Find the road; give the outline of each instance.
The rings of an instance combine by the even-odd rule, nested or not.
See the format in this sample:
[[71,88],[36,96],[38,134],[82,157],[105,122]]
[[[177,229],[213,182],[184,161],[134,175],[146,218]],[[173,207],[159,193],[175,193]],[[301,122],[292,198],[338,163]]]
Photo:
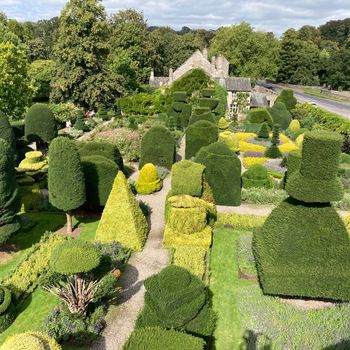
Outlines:
[[[293,89],[295,96],[299,102],[315,103],[317,107],[321,108],[328,111],[339,114],[345,117],[350,119],[350,103],[333,101],[310,95],[304,93],[299,90]],[[260,85],[270,89],[277,93],[279,93],[284,87],[274,84],[266,83],[261,83]]]

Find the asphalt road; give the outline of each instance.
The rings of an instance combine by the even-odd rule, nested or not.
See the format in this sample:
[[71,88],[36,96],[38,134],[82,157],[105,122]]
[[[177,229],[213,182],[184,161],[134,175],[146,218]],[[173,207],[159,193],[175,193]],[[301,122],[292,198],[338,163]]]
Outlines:
[[[335,113],[339,114],[345,117],[350,119],[350,103],[334,101],[306,94],[298,90],[294,90],[294,94],[299,102],[314,103],[319,108]],[[261,84],[267,88],[271,88],[275,92],[279,93],[283,87],[278,85],[272,84]]]

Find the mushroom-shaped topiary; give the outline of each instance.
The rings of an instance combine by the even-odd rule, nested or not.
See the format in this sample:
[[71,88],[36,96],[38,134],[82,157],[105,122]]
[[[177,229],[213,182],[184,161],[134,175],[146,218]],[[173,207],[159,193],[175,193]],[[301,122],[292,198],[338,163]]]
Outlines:
[[40,332],[27,332],[13,335],[6,339],[5,343],[0,347],[0,350],[61,350],[61,346],[53,339],[46,335]]
[[247,170],[247,171],[243,173],[242,178],[242,182],[243,188],[247,189],[252,188],[264,188],[268,189],[273,187],[273,179],[272,177],[268,175],[268,172],[266,167],[260,164],[256,164],[252,166]]
[[137,180],[135,185],[136,191],[140,194],[150,194],[152,193],[160,190],[162,186],[162,183],[160,179],[158,174],[157,169],[152,163],[146,163],[142,168],[140,172],[139,178]]
[[239,140],[237,136],[232,132],[228,131],[224,131],[219,134],[219,141],[225,143],[232,151],[237,153],[240,150],[239,145]]
[[91,243],[86,241],[74,240],[73,239],[65,241],[55,248],[51,256],[50,265],[55,272],[66,275],[85,273],[90,271],[98,266],[100,262],[100,255],[98,251],[95,246]]

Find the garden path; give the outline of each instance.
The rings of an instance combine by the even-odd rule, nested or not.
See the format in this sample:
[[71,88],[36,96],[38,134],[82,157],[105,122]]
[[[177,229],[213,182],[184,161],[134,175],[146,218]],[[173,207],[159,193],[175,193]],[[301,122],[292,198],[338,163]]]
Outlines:
[[[93,344],[91,350],[116,350],[121,349],[123,345],[133,330],[138,315],[144,304],[144,299],[145,289],[143,285],[143,281],[150,276],[158,272],[166,266],[168,261],[168,251],[162,247],[163,233],[165,224],[164,215],[164,209],[166,196],[171,186],[171,177],[169,174],[164,181],[162,190],[152,195],[137,195],[138,199],[144,201],[152,210],[150,219],[151,227],[146,244],[142,252],[134,253],[129,260],[128,265],[121,278],[122,289],[119,299],[119,303],[116,307],[111,307],[106,317],[107,325],[100,340]],[[184,154],[185,144],[183,139],[180,146],[177,159],[184,158]],[[130,176],[135,181],[138,176],[138,171]]]

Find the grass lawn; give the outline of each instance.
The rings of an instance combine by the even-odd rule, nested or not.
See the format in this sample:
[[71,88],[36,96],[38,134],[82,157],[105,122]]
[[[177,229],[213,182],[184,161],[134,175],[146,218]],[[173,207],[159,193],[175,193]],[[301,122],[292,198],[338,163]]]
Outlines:
[[333,101],[340,102],[350,102],[350,99],[348,99],[344,97],[336,96],[330,93],[322,93],[321,91],[313,89],[304,89],[304,93],[310,95],[321,98]]
[[213,293],[213,306],[218,316],[217,327],[215,334],[215,350],[222,350],[248,349],[253,350],[297,350],[301,349],[310,350],[343,350],[350,349],[350,308],[348,303],[340,304],[333,308],[314,310],[301,310],[284,303],[280,298],[263,295],[257,281],[251,281],[239,279],[237,269],[237,255],[236,242],[242,233],[229,229],[220,228],[215,230],[211,258],[211,289]]

